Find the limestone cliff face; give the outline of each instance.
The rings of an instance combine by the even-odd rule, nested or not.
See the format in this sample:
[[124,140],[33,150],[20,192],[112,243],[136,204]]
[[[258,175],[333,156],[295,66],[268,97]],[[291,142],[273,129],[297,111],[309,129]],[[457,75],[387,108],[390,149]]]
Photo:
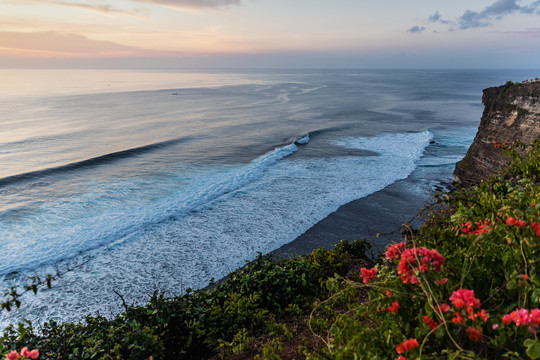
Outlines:
[[454,173],[455,179],[458,182],[474,184],[491,175],[505,165],[507,160],[499,149],[495,148],[495,141],[503,144],[507,142],[512,143],[518,140],[526,144],[531,143],[533,139],[540,138],[540,81],[512,84],[508,83],[504,86],[488,88],[483,91],[483,97],[482,101],[485,106],[477,134],[464,159],[457,163]]

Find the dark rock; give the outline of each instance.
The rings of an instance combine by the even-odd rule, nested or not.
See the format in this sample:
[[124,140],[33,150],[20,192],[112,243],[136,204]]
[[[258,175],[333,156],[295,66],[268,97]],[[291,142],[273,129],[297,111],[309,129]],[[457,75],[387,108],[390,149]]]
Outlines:
[[465,157],[457,163],[454,173],[456,182],[468,184],[477,184],[503,167],[508,162],[501,149],[494,146],[496,141],[501,144],[512,143],[519,141],[529,145],[534,139],[540,138],[540,81],[523,83],[508,83],[504,86],[488,88],[483,91],[483,97],[482,101],[485,106],[477,134]]

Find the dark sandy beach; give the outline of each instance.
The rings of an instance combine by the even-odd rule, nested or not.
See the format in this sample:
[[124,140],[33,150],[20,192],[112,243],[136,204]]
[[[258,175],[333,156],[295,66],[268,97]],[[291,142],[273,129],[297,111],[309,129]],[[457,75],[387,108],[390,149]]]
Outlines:
[[329,249],[333,248],[335,244],[341,240],[367,239],[371,241],[375,251],[382,251],[390,242],[401,240],[400,229],[404,223],[409,223],[417,228],[422,224],[420,213],[425,206],[434,201],[433,197],[421,196],[407,196],[403,190],[410,185],[410,180],[406,179],[397,182],[385,188],[366,197],[353,201],[342,206],[336,211],[330,214],[292,242],[281,247],[272,253],[281,257],[291,257],[295,254],[300,255],[310,252],[315,249],[322,247]]

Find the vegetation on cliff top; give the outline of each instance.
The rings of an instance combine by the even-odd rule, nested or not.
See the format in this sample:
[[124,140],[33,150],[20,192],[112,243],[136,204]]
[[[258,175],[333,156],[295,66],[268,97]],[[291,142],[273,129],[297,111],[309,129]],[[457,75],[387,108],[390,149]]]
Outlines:
[[[502,172],[471,189],[461,189],[450,195],[439,195],[439,203],[433,207],[425,224],[418,233],[411,230],[405,241],[392,244],[374,267],[365,255],[368,248],[366,241],[342,242],[332,251],[320,249],[309,255],[289,260],[277,260],[262,255],[243,269],[231,274],[227,280],[210,288],[169,299],[156,293],[147,306],[127,306],[125,312],[113,319],[89,315],[82,324],[49,322],[38,328],[27,323],[6,330],[3,339],[3,353],[26,346],[39,349],[43,359],[144,359],[259,358],[274,359],[292,356],[284,354],[284,349],[293,347],[296,358],[323,359],[421,359],[441,358],[464,359],[540,359],[540,343],[537,333],[540,329],[540,263],[540,144],[535,142],[526,156],[521,156],[524,146],[495,145],[511,157],[511,165]],[[294,337],[297,326],[304,327],[302,338]]]

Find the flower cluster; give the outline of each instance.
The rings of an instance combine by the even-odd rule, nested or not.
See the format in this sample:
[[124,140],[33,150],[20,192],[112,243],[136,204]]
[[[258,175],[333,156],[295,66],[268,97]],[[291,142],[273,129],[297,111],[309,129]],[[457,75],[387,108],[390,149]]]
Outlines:
[[460,230],[463,236],[464,235],[478,235],[489,232],[491,228],[490,225],[491,225],[491,221],[487,219],[483,221],[481,220],[474,223],[476,225],[476,229],[474,231],[473,226],[474,225],[470,221],[460,226],[460,227],[456,226],[456,230]]
[[27,347],[23,347],[21,350],[20,354],[15,350],[14,350],[4,356],[6,360],[31,359],[37,359],[39,356],[39,351],[36,349],[29,351]]
[[430,329],[434,331],[435,334],[437,330],[439,324],[430,317],[426,315],[423,318],[424,323],[426,323]]
[[475,298],[473,290],[464,289],[460,289],[453,292],[449,299],[454,307],[459,308],[457,309],[468,307],[474,307],[478,308],[480,305],[480,299]]
[[530,331],[535,333],[537,328],[540,324],[540,309],[536,308],[531,310],[523,309],[519,309],[512,312],[503,316],[502,319],[503,324],[508,325],[513,322],[514,322],[516,326],[528,326]]
[[[505,222],[507,225],[519,227],[523,227],[527,226],[527,222],[525,220],[517,219],[513,218],[515,217],[508,216]],[[540,223],[531,221],[530,223],[530,227],[534,230],[536,235],[540,237]]]
[[441,266],[445,263],[445,258],[435,249],[430,250],[426,248],[413,248],[404,250],[401,254],[401,258],[398,267],[398,272],[401,276],[403,283],[419,284],[419,280],[415,274],[415,272],[426,272],[428,269],[428,264],[432,265],[436,272],[441,272]]
[[418,343],[417,339],[413,338],[406,340],[402,343],[397,345],[396,348],[397,353],[400,354],[405,353],[403,352],[409,351],[418,347],[419,347],[419,343]]
[[388,312],[393,313],[397,313],[400,307],[398,301],[394,301],[391,306],[388,307]]
[[[502,146],[502,144],[497,141],[494,141],[494,147],[500,149]],[[505,142],[504,145],[507,146],[509,145],[509,142]]]
[[530,227],[531,226],[535,232],[537,236],[540,236],[540,224],[537,222],[531,222],[531,223]]
[[405,248],[405,243],[403,242],[399,242],[401,243],[394,244],[388,248],[385,255],[388,260],[395,260],[399,259],[401,255]]
[[469,337],[469,339],[475,342],[481,341],[483,337],[483,332],[482,328],[476,328],[470,327],[466,329],[466,331]]
[[366,284],[368,284],[375,279],[377,273],[377,269],[375,267],[371,269],[361,268],[361,275],[363,279],[363,283]]
[[517,220],[514,218],[509,216],[505,222],[507,224],[512,226],[523,227],[527,225],[527,222],[523,220]]
[[[449,299],[454,307],[460,311],[454,312],[454,316],[451,321],[456,324],[461,324],[468,319],[473,322],[480,320],[485,323],[488,321],[489,316],[483,308],[479,312],[475,312],[475,308],[479,308],[481,304],[479,299],[476,298],[473,290],[465,289],[460,289],[453,292]],[[483,330],[478,324],[473,327],[468,327],[466,330],[470,340],[477,342],[483,339]],[[444,310],[449,310],[449,306],[447,304]]]

